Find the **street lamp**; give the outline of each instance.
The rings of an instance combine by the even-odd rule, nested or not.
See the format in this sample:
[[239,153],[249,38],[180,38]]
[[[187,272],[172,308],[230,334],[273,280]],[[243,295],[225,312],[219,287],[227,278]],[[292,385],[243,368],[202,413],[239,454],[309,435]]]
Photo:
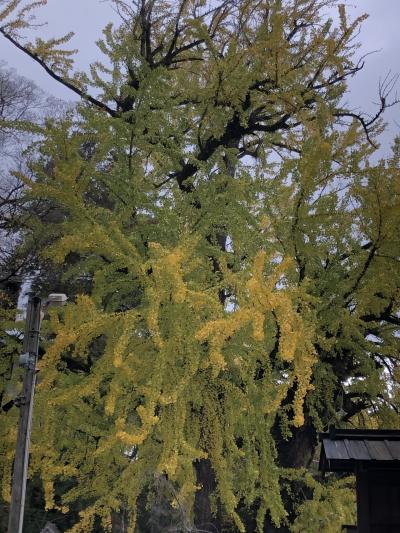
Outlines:
[[14,403],[20,407],[17,441],[13,472],[10,510],[8,528],[8,533],[22,533],[25,499],[29,454],[29,447],[32,422],[33,404],[37,372],[36,368],[38,356],[40,325],[46,309],[51,306],[60,306],[65,304],[67,300],[66,294],[49,294],[48,298],[42,305],[42,300],[36,296],[30,295],[28,304],[22,354],[20,355],[19,362],[26,370],[24,378],[22,392]]

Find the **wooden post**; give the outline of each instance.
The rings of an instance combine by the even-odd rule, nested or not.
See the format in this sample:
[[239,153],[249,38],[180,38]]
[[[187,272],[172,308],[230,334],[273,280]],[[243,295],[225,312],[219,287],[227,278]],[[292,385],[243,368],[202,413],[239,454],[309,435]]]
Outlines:
[[369,496],[369,492],[368,471],[361,461],[357,461],[355,473],[356,473],[356,484],[357,506],[357,531],[364,533],[370,533],[370,516],[371,504]]
[[8,533],[22,533],[25,499],[27,475],[29,458],[29,449],[32,420],[33,403],[36,378],[36,367],[38,354],[39,340],[39,334],[41,318],[41,299],[35,296],[29,298],[23,346],[23,352],[20,358],[20,362],[26,369],[21,396],[18,399],[20,410],[18,433],[16,451],[13,472],[10,510],[8,528]]

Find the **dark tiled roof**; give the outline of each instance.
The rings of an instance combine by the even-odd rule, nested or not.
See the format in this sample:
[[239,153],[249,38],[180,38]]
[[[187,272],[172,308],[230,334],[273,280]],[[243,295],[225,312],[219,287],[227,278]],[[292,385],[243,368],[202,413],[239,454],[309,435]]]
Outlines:
[[320,464],[320,469],[325,470],[337,470],[349,471],[353,470],[356,462],[367,462],[371,461],[378,462],[382,466],[391,465],[395,464],[400,468],[400,430],[331,430],[330,433],[324,433],[320,434],[320,438],[322,445]]

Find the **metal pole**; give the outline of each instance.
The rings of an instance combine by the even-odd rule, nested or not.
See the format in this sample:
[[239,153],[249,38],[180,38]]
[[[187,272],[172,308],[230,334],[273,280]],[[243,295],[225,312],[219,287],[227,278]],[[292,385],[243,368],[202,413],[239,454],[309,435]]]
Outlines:
[[20,358],[21,364],[26,367],[26,373],[24,379],[22,393],[18,399],[20,410],[18,433],[16,451],[13,472],[10,510],[8,528],[8,533],[22,533],[25,499],[27,476],[29,457],[29,449],[34,395],[36,379],[36,366],[38,354],[39,340],[39,334],[41,318],[41,299],[35,296],[29,298],[27,311],[26,324],[23,345],[23,352]]

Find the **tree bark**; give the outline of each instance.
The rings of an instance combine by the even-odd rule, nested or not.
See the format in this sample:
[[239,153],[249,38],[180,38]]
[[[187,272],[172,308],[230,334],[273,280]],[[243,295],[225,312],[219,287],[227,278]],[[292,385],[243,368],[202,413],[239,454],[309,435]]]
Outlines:
[[214,473],[211,466],[211,462],[207,459],[203,459],[196,462],[195,466],[196,472],[196,480],[201,489],[196,492],[194,507],[194,518],[195,526],[199,529],[214,532],[221,532],[221,527],[220,518],[212,513],[210,497],[216,487],[216,482]]
[[281,466],[285,468],[297,468],[308,467],[312,460],[317,442],[316,441],[316,435],[315,431],[310,424],[306,421],[304,425],[298,428],[294,428],[292,437],[286,441],[281,439],[278,445],[278,461]]

